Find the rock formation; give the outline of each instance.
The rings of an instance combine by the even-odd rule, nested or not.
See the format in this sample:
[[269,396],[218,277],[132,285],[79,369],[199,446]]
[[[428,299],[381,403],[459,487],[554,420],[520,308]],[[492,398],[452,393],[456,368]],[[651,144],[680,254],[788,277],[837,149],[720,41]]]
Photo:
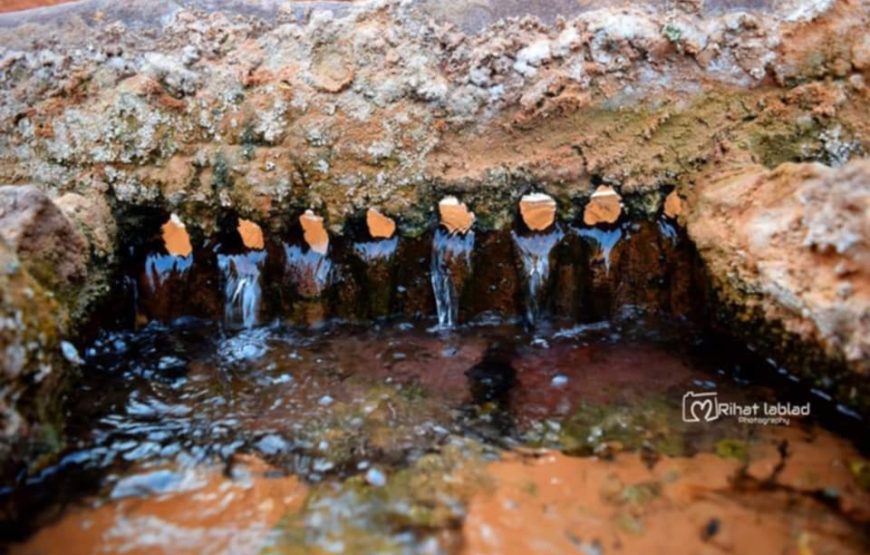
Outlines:
[[40,399],[56,399],[61,388],[34,376],[57,376],[61,342],[79,329],[65,324],[68,315],[78,325],[110,288],[109,277],[119,254],[176,213],[193,237],[213,237],[227,213],[263,226],[252,248],[264,248],[263,233],[283,232],[301,222],[310,248],[325,253],[330,235],[341,236],[371,205],[397,217],[397,233],[420,237],[439,220],[452,232],[505,229],[514,224],[519,199],[533,191],[547,195],[560,207],[558,219],[578,225],[667,218],[687,227],[705,265],[721,324],[743,323],[747,336],[772,338],[763,347],[784,364],[859,407],[868,407],[867,164],[859,161],[869,142],[870,12],[866,0],[752,2],[738,9],[730,1],[641,3],[412,1],[246,3],[238,0],[111,3],[87,0],[35,12],[0,14],[0,183],[0,234],[4,238],[0,287],[7,324],[0,332],[4,355],[2,437],[12,446],[40,416],[16,411],[39,390]]

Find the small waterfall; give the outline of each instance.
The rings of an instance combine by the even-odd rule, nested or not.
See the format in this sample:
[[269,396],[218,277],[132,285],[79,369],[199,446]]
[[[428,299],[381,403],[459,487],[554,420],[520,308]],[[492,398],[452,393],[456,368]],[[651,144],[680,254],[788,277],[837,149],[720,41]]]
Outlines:
[[469,231],[463,234],[452,234],[440,228],[434,234],[431,263],[431,279],[436,303],[438,319],[438,327],[442,329],[454,328],[458,321],[458,308],[459,289],[456,284],[461,284],[471,265],[471,255],[474,245],[474,231]]
[[218,264],[224,284],[225,302],[224,306],[225,320],[226,325],[232,327],[253,328],[258,322],[258,318],[262,296],[262,289],[260,281],[262,266],[266,256],[266,252],[261,250],[253,250],[240,254],[218,254]]
[[191,267],[193,262],[193,255],[181,256],[170,254],[159,254],[155,253],[148,256],[145,262],[145,276],[147,285],[151,293],[156,293],[158,289],[171,279],[176,278],[183,278],[187,273]]
[[286,260],[286,267],[291,280],[296,287],[299,294],[306,298],[316,298],[322,293],[329,283],[332,267],[332,263],[326,255],[309,248],[303,251],[303,248],[295,245],[289,245],[285,243],[284,248]]
[[520,235],[512,230],[512,237],[515,245],[520,255],[525,273],[527,287],[526,316],[529,323],[533,324],[539,319],[542,302],[541,296],[544,286],[549,278],[550,266],[550,254],[552,250],[564,236],[563,232],[556,226],[551,232],[540,234]]
[[387,260],[391,259],[397,250],[398,242],[398,235],[391,238],[382,240],[363,242],[354,244],[354,252],[363,260],[370,263]]
[[605,264],[605,269],[609,274],[610,268],[610,255],[613,249],[622,237],[623,233],[620,228],[615,228],[607,230],[596,228],[581,228],[575,230],[578,235],[588,239],[595,243],[599,248]]

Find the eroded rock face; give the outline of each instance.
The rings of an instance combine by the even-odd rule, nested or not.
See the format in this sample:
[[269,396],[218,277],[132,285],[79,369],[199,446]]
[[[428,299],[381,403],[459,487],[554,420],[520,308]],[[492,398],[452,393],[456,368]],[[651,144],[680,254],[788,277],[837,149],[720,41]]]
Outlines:
[[51,453],[59,447],[62,418],[60,399],[65,384],[70,378],[62,354],[60,341],[66,325],[65,311],[27,271],[13,250],[0,237],[0,357],[0,474],[5,475],[26,460],[34,463],[41,454]]
[[[515,215],[518,188],[530,185],[556,199],[567,220],[579,220],[594,176],[616,186],[633,216],[661,213],[660,187],[688,183],[697,168],[719,155],[723,141],[770,168],[784,161],[816,159],[839,164],[866,149],[868,100],[865,92],[867,11],[860,1],[771,3],[682,2],[669,11],[657,0],[642,3],[490,2],[292,2],[280,5],[238,2],[190,2],[184,9],[137,0],[120,7],[90,0],[37,15],[0,17],[0,180],[35,182],[59,192],[100,193],[122,203],[167,202],[185,220],[212,231],[220,209],[232,208],[269,228],[280,227],[288,212],[316,205],[335,229],[374,201],[418,234],[429,221],[429,209],[443,194],[458,194],[475,209],[481,229],[506,226]],[[35,36],[52,36],[52,47],[30,44]],[[88,25],[62,27],[76,16]]]
[[0,186],[0,344],[0,460],[3,464],[0,474],[16,471],[16,465],[39,462],[39,456],[53,454],[62,444],[63,418],[61,404],[65,388],[71,379],[70,367],[80,362],[75,347],[68,340],[71,319],[80,323],[94,304],[108,292],[116,243],[116,232],[113,218],[104,198],[98,194],[87,196],[67,193],[54,202],[36,186]]
[[26,269],[48,289],[69,294],[75,288],[82,285],[86,277],[89,254],[87,241],[58,207],[36,186],[0,186],[0,233],[5,241],[21,258]]
[[[824,391],[836,391],[842,399],[867,405],[867,396],[850,387],[857,380],[864,391],[870,366],[870,174],[870,161],[860,160],[836,169],[817,164],[786,164],[772,171],[753,165],[717,171],[699,183],[687,217],[689,234],[696,244],[724,304],[732,309],[736,329],[753,341],[766,341],[785,368],[800,370]],[[824,353],[814,357],[796,346],[819,345]],[[836,366],[853,372],[838,375]]]
[[104,196],[94,194],[87,196],[71,192],[57,198],[53,201],[58,207],[86,238],[91,249],[91,254],[105,260],[111,259],[115,254],[117,230],[113,216]]
[[[272,229],[283,228],[311,205],[321,213],[300,219],[310,248],[325,254],[328,242],[323,218],[338,232],[347,220],[374,204],[401,218],[403,230],[420,236],[432,222],[432,208],[446,195],[459,195],[476,213],[457,200],[438,207],[440,220],[450,232],[503,229],[514,223],[520,192],[535,188],[558,203],[563,221],[591,225],[616,223],[624,211],[632,218],[676,218],[682,206],[724,304],[747,322],[780,322],[786,336],[823,347],[822,362],[841,361],[843,367],[866,376],[866,312],[848,307],[864,297],[866,221],[830,217],[843,209],[853,215],[856,189],[839,187],[833,175],[853,183],[865,169],[832,170],[818,165],[777,167],[783,163],[814,160],[839,168],[869,149],[867,14],[865,2],[683,2],[664,11],[660,1],[619,5],[566,2],[289,2],[280,6],[217,1],[175,5],[133,0],[117,6],[88,0],[34,16],[0,16],[0,182],[32,182],[54,197],[72,226],[32,191],[33,206],[46,208],[49,218],[10,211],[10,223],[27,217],[45,245],[26,240],[10,225],[10,242],[39,283],[81,297],[80,283],[97,279],[87,258],[102,253],[104,262],[117,247],[109,206],[146,206],[172,212],[208,236],[218,228],[219,214],[230,209]],[[743,160],[742,180],[724,187],[721,160]],[[265,246],[259,227],[249,248]],[[664,193],[676,187],[686,202]],[[593,193],[594,182],[614,185]],[[818,263],[825,277],[812,281]],[[521,16],[489,26],[502,16]],[[572,280],[589,269],[575,268]]]

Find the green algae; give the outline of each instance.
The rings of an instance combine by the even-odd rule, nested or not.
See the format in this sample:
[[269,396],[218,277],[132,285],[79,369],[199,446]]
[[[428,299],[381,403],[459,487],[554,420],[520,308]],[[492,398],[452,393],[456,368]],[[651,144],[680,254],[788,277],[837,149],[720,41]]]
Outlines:
[[741,440],[727,438],[719,441],[715,444],[714,449],[715,454],[721,458],[728,459],[728,458],[737,460],[744,463],[748,462],[749,458],[749,449],[747,443]]
[[686,450],[684,432],[678,424],[681,420],[675,410],[662,400],[652,399],[632,405],[600,405],[584,404],[561,424],[560,447],[565,454],[586,456],[613,450],[636,450],[642,448],[652,448],[657,453],[669,456],[679,456],[684,454]]
[[484,448],[471,440],[454,438],[436,452],[425,455],[406,468],[386,473],[382,484],[366,480],[365,473],[339,482],[326,482],[315,487],[300,510],[285,516],[274,529],[263,555],[307,553],[323,553],[339,551],[353,553],[416,553],[435,546],[443,547],[456,541],[465,515],[465,507],[472,494],[486,487],[487,482],[484,470]]
[[865,460],[857,459],[849,462],[849,469],[851,473],[860,487],[865,490],[870,491],[870,462]]

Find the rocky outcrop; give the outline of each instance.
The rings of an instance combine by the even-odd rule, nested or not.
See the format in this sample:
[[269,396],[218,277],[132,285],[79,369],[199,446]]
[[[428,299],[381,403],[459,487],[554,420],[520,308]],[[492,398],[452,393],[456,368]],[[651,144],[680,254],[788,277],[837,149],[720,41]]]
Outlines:
[[869,25],[866,1],[756,3],[738,10],[726,2],[680,3],[669,12],[652,2],[626,6],[555,1],[517,2],[290,2],[280,8],[238,1],[191,1],[155,6],[150,2],[126,2],[123,9],[92,1],[45,10],[37,15],[0,16],[0,167],[0,178],[12,183],[35,182],[58,192],[103,193],[114,203],[158,204],[210,232],[225,208],[274,230],[288,227],[288,213],[316,209],[332,233],[342,233],[347,220],[373,206],[397,220],[401,231],[418,234],[433,221],[432,207],[443,195],[456,194],[473,209],[483,230],[512,223],[517,200],[532,190],[553,196],[567,219],[578,219],[599,181],[616,189],[631,216],[650,216],[661,210],[662,188],[682,183],[726,145],[771,168],[782,162],[812,159],[838,164],[864,149],[867,140],[864,29]]
[[64,348],[69,358],[74,358],[74,347],[60,342],[66,327],[65,312],[54,298],[30,275],[13,250],[9,248],[4,239],[0,239],[0,462],[0,472],[4,477],[25,459],[36,464],[40,454],[48,454],[57,449],[61,440],[62,417],[60,399],[64,388],[70,377],[68,363],[62,356]]
[[782,367],[801,374],[822,392],[832,393],[843,402],[868,409],[868,374],[870,370],[870,161],[859,160],[837,169],[818,164],[785,164],[772,171],[756,165],[721,168],[699,180],[686,218],[689,232],[706,264],[720,304],[720,314],[733,333],[737,333],[774,356]]
[[[144,226],[172,212],[188,227],[194,252],[228,220],[247,222],[258,249],[267,245],[269,234],[301,225],[320,255],[371,208],[396,226],[388,232],[419,239],[441,222],[450,230],[505,231],[516,222],[519,200],[531,192],[554,200],[559,220],[590,225],[667,218],[685,221],[704,258],[722,310],[721,321],[739,319],[752,338],[769,337],[783,364],[819,381],[822,392],[838,387],[843,400],[869,399],[854,383],[866,375],[865,259],[854,250],[867,238],[866,222],[837,227],[828,212],[851,209],[854,189],[840,187],[837,176],[859,182],[863,164],[841,167],[868,150],[870,139],[867,30],[870,13],[866,0],[756,2],[737,8],[730,2],[639,3],[406,1],[252,3],[239,0],[113,3],[88,0],[28,14],[0,14],[0,183],[36,185],[27,195],[51,217],[32,223],[44,248],[9,231],[12,246],[40,286],[56,294],[57,311],[79,320],[108,289],[108,273],[119,245],[141,244]],[[594,286],[622,264],[619,250],[602,249],[600,267],[591,271]],[[642,297],[651,280],[628,276],[613,298]],[[590,270],[566,263],[559,278],[577,283]],[[651,249],[631,248],[639,264],[658,265]],[[725,160],[744,163],[735,175],[724,173]],[[745,218],[747,227],[734,230],[726,218]],[[818,264],[825,268],[818,284],[810,277]],[[322,296],[319,286],[306,297]]]
[[69,340],[75,333],[71,326],[80,323],[96,301],[106,294],[115,250],[114,222],[104,200],[99,194],[88,198],[72,193],[66,194],[55,203],[40,189],[32,185],[18,186],[0,186],[0,459],[3,463],[0,473],[4,476],[22,462],[39,463],[39,456],[54,453],[62,443],[63,418],[61,410],[63,394],[74,374],[69,370],[80,362],[77,350]]
[[21,258],[26,269],[48,289],[69,297],[87,278],[88,244],[86,240],[61,211],[41,190],[33,186],[0,186],[0,233],[6,242]]

